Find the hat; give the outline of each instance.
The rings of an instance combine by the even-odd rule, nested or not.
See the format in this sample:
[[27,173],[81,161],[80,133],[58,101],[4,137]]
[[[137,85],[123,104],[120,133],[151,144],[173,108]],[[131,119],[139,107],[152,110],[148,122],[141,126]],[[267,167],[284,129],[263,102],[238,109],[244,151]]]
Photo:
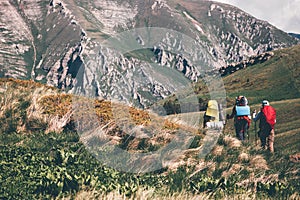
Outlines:
[[262,106],[269,106],[269,101],[265,100],[262,101]]

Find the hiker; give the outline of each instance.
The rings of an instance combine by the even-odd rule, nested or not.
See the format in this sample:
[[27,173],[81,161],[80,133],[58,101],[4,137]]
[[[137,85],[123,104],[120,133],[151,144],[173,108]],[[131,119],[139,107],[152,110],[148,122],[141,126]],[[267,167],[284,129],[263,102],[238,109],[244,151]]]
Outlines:
[[217,128],[222,129],[224,125],[224,121],[223,108],[221,104],[220,104],[215,100],[209,100],[206,106],[206,110],[203,117],[203,128]]
[[259,120],[260,120],[259,126],[260,130],[258,131],[258,135],[260,139],[262,149],[267,149],[267,147],[272,154],[274,151],[274,145],[273,147],[275,134],[274,128],[276,121],[276,111],[273,107],[268,104],[270,103],[266,100],[263,100],[261,110],[254,119],[255,122]]
[[215,100],[209,100],[206,106],[206,110],[203,117],[203,128],[206,128],[207,126],[207,122],[219,121],[219,113],[218,102]]
[[234,119],[234,124],[236,133],[236,137],[240,140],[244,141],[246,136],[246,133],[250,126],[251,119],[250,118],[250,107],[248,106],[248,102],[245,96],[237,96],[236,99],[235,106],[233,107],[231,115],[227,114],[226,118],[229,119],[235,118]]
[[207,128],[207,122],[214,121],[214,117],[213,117],[206,115],[206,113],[205,111],[203,118],[203,128]]

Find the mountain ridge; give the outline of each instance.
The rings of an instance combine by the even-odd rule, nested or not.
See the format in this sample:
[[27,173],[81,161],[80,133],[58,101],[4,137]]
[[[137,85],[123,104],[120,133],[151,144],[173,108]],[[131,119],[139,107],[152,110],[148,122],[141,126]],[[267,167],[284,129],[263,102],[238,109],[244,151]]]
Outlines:
[[[79,81],[84,82],[80,90],[99,91],[89,95],[100,95],[106,98],[112,98],[116,97],[143,107],[147,107],[157,100],[164,98],[174,92],[161,82],[153,82],[151,77],[145,77],[148,83],[144,85],[136,78],[122,85],[122,90],[128,90],[128,95],[124,95],[119,91],[116,78],[122,75],[130,77],[133,72],[128,69],[132,66],[148,68],[148,61],[144,63],[143,56],[161,66],[170,66],[192,81],[197,80],[200,74],[191,59],[179,56],[166,50],[173,46],[188,54],[192,53],[196,58],[204,61],[212,68],[219,68],[233,62],[240,62],[250,56],[274,49],[286,47],[299,43],[299,41],[266,22],[254,18],[235,7],[220,3],[205,1],[149,1],[145,2],[137,1],[61,1],[53,0],[48,3],[41,1],[34,2],[10,1],[1,1],[1,6],[5,8],[1,12],[1,21],[3,32],[1,32],[1,40],[4,41],[0,47],[2,55],[0,75],[4,77],[10,77],[36,80],[66,90],[72,90]],[[167,35],[161,36],[165,40],[156,47],[152,46],[144,55],[133,58],[115,54],[116,60],[111,57],[110,52],[98,51],[102,46],[102,42],[130,29],[150,27],[161,27],[179,32],[190,37],[200,44],[202,54],[207,58],[203,60],[203,56],[199,55],[180,44],[177,39]],[[93,61],[98,62],[97,66],[90,66],[87,58],[91,55],[100,54]],[[101,75],[97,74],[98,67],[108,69]],[[16,32],[14,27],[19,27],[20,31]],[[79,70],[83,75],[77,76]],[[152,88],[157,88],[154,94]],[[118,63],[109,63],[115,60]],[[24,37],[17,33],[23,33]],[[105,81],[101,78],[105,76]],[[120,66],[123,70],[119,70]]]
[[290,35],[299,39],[300,39],[300,34],[296,33],[289,33],[289,35]]

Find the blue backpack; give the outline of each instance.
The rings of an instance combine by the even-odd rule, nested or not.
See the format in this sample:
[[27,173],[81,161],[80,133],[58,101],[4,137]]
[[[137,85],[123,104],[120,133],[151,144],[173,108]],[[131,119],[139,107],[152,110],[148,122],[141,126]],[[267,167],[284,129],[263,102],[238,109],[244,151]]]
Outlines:
[[246,116],[250,115],[250,107],[247,105],[243,106],[236,106],[236,116]]
[[239,96],[241,97],[237,98],[236,105],[236,116],[246,116],[250,115],[250,107],[248,105],[248,101],[245,96]]

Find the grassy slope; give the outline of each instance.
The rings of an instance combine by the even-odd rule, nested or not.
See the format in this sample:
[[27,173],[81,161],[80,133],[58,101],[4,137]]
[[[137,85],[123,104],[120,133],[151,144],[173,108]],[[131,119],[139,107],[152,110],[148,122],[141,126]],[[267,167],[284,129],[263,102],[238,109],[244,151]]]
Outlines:
[[253,104],[259,103],[263,99],[267,99],[272,102],[272,101],[276,101],[290,99],[300,98],[300,87],[299,72],[300,60],[299,62],[300,46],[298,45],[291,48],[275,51],[275,55],[268,61],[261,64],[255,65],[250,67],[243,70],[240,70],[235,73],[224,78],[224,83],[227,94],[229,98],[234,99],[238,95],[246,95],[250,103]]
[[[300,140],[299,132],[300,124],[300,83],[299,85],[300,62],[298,58],[300,53],[300,45],[291,48],[275,51],[275,55],[268,61],[239,71],[224,78],[224,83],[227,93],[228,99],[233,100],[238,95],[245,95],[248,99],[252,110],[260,110],[260,102],[264,99],[268,99],[277,111],[276,137],[279,141],[275,141],[275,147],[277,146],[278,150],[282,151],[287,149],[300,152],[299,144]],[[228,102],[229,106],[232,105],[232,102]]]
[[[120,142],[118,147],[131,151],[154,151],[172,138],[179,126],[167,120],[144,111],[109,102],[92,99],[83,99],[75,98],[71,95],[59,93],[58,89],[30,81],[10,79],[0,79],[0,187],[0,199],[28,199],[57,197],[61,195],[69,195],[85,188],[94,189],[102,193],[114,190],[127,195],[133,192],[141,184],[146,186],[162,184],[158,182],[159,175],[141,177],[130,173],[116,172],[112,169],[103,167],[103,163],[97,161],[84,146],[84,135],[80,137],[74,129],[73,120],[87,127],[96,121],[89,121],[90,113],[96,115],[100,125],[106,133],[106,139],[111,137],[116,138],[115,143]],[[130,119],[133,124],[143,127],[143,131],[158,130],[151,139],[135,137],[129,137],[127,132],[121,130],[122,123],[127,124]],[[74,102],[81,103],[78,99],[84,101],[82,113],[76,111],[72,117],[68,116]],[[129,117],[117,120],[120,116],[119,110],[128,110]],[[101,140],[96,134],[90,141],[97,142]],[[89,109],[85,106],[88,101],[95,106]],[[61,127],[63,117],[67,117],[67,123]],[[15,181],[14,188],[10,187]],[[111,125],[106,129],[107,124]],[[131,185],[127,187],[129,181]]]
[[[275,146],[275,154],[272,156],[265,152],[259,151],[254,145],[254,130],[253,123],[250,129],[250,143],[231,148],[238,143],[227,135],[234,135],[233,125],[232,121],[228,121],[225,132],[225,137],[220,139],[216,147],[211,154],[206,157],[204,162],[200,160],[196,167],[200,167],[197,173],[192,176],[184,171],[183,175],[178,172],[175,176],[170,176],[171,180],[176,179],[180,184],[193,183],[197,184],[192,190],[197,192],[202,191],[202,183],[206,184],[204,176],[212,177],[207,181],[222,180],[230,180],[230,184],[224,185],[225,189],[212,189],[212,191],[237,192],[233,186],[237,184],[243,184],[243,181],[251,181],[243,188],[250,191],[255,187],[250,184],[264,183],[256,188],[265,191],[273,191],[267,189],[269,183],[278,179],[282,182],[294,179],[294,181],[299,180],[299,164],[289,162],[289,155],[300,152],[299,145],[300,139],[299,134],[300,124],[299,126],[300,101],[298,87],[298,71],[299,61],[296,59],[300,49],[299,46],[289,49],[275,52],[275,56],[270,60],[263,64],[257,65],[235,73],[223,79],[227,91],[228,99],[233,99],[236,95],[241,94],[246,95],[249,99],[251,108],[259,109],[259,102],[264,98],[268,98],[273,106],[277,109],[277,118]],[[37,99],[44,111],[43,113],[47,115],[59,115],[58,111],[62,111],[64,109],[51,109],[50,103],[55,107],[61,104],[56,105],[56,96],[61,100],[69,97],[57,95],[53,88],[45,88],[39,93],[37,88],[45,86],[24,81],[15,81],[11,82],[12,86],[19,88],[19,96],[16,89],[11,89],[15,95],[8,96],[5,89],[8,84],[4,81],[1,81],[2,88],[1,92],[4,96],[1,107],[7,105],[4,100],[9,97],[13,102],[25,100],[30,103],[30,99],[25,99],[31,96],[38,95]],[[14,115],[19,117],[19,123],[9,128],[18,132],[22,133],[22,128],[24,124],[33,130],[38,124],[32,124],[32,121],[26,121],[25,116],[30,114],[31,111],[27,109],[27,113],[14,112]],[[7,141],[10,147],[18,144],[20,148],[27,148],[25,141],[27,136],[19,135],[16,141]],[[136,123],[140,124],[140,120],[145,117],[142,112],[132,110],[132,115]],[[105,110],[99,109],[97,113],[100,117],[111,116]],[[30,108],[30,105],[25,105],[16,103],[14,106]],[[250,158],[240,159],[242,153],[246,153]],[[7,139],[14,136],[5,134],[0,137]],[[128,145],[126,149],[135,149],[136,145]],[[47,91],[49,99],[42,96],[45,91]],[[10,112],[6,112],[1,113],[11,117]],[[104,104],[100,102],[99,108],[103,108]],[[241,85],[246,85],[243,89],[239,89]],[[4,139],[0,144],[5,145]],[[219,179],[222,175],[226,179]],[[48,138],[47,134],[41,137]],[[25,181],[26,176],[21,175]],[[54,168],[56,167],[55,163],[52,163]],[[207,166],[201,169],[203,164]],[[62,143],[68,144],[67,140]],[[181,180],[180,176],[186,177]],[[175,182],[173,186],[178,187]],[[255,83],[260,83],[260,85],[255,85]],[[7,106],[13,109],[13,106]],[[10,122],[9,118],[6,122]],[[48,137],[52,137],[51,133]],[[90,171],[95,170],[91,168]]]
[[[275,153],[272,157],[268,152],[263,152],[259,150],[259,140],[255,141],[255,136],[254,123],[252,123],[249,130],[250,142],[239,150],[241,152],[246,152],[251,156],[263,156],[268,163],[269,170],[262,172],[268,174],[276,174],[282,177],[295,180],[299,180],[299,164],[294,164],[289,160],[289,156],[300,152],[300,97],[299,84],[300,62],[298,58],[300,53],[300,45],[291,48],[279,50],[274,52],[274,56],[268,61],[243,69],[223,78],[228,100],[226,112],[230,114],[236,95],[245,95],[248,99],[250,104],[251,110],[260,110],[260,102],[264,99],[268,99],[277,112],[277,118],[275,142]],[[234,132],[233,120],[228,120],[224,134],[234,136]],[[190,113],[187,115],[195,115],[200,114],[202,119],[203,112],[199,113]],[[222,161],[218,166],[219,170],[225,165]],[[205,89],[199,96],[206,96]],[[205,88],[200,82],[198,87]],[[225,156],[227,160],[231,154]]]
[[[265,152],[261,153],[268,161],[270,169],[268,172],[285,176],[290,176],[291,179],[299,180],[299,164],[293,165],[289,160],[289,156],[300,152],[300,98],[299,83],[300,63],[299,59],[300,49],[299,45],[291,48],[275,51],[275,56],[265,63],[256,65],[237,72],[224,78],[224,84],[226,88],[228,99],[233,100],[238,95],[246,95],[250,103],[251,110],[259,110],[261,100],[268,99],[277,112],[277,123],[275,129],[275,141],[274,145],[275,149],[275,154],[271,156]],[[232,120],[227,123],[225,134],[235,135]],[[250,136],[250,142],[254,145],[255,134],[254,127],[254,123],[252,123],[249,130]],[[231,112],[231,108],[227,109],[227,113]],[[234,102],[229,102],[230,107]],[[259,154],[260,152],[253,151]]]

